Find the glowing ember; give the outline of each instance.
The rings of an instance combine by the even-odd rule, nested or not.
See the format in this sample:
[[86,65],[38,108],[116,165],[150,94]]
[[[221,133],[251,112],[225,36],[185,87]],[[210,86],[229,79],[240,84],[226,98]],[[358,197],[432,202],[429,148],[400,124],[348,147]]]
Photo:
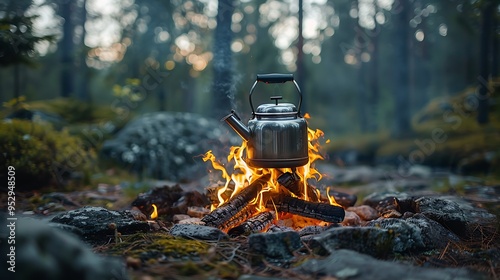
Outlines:
[[157,207],[154,203],[153,205],[152,203],[153,211],[150,216],[151,219],[156,219],[158,216]]
[[[274,195],[285,192],[290,196],[313,202],[320,202],[321,195],[316,188],[312,188],[307,184],[307,180],[313,178],[317,180],[321,179],[321,174],[315,169],[313,164],[317,160],[324,158],[320,153],[320,146],[319,139],[323,137],[324,133],[320,129],[313,130],[308,127],[308,151],[309,161],[306,165],[295,168],[261,168],[250,167],[244,160],[244,155],[248,144],[245,140],[240,147],[234,146],[230,148],[230,152],[227,158],[227,162],[232,166],[234,170],[230,175],[225,166],[217,160],[212,151],[208,151],[203,158],[204,161],[210,161],[214,169],[222,172],[222,178],[225,179],[225,185],[217,188],[217,199],[219,200],[211,205],[211,210],[215,209],[237,194],[244,188],[256,180],[263,175],[270,174],[270,178],[255,199],[249,203],[257,209],[256,214],[266,211],[273,210],[266,207],[266,203]],[[296,174],[300,177],[298,193],[293,193],[281,186],[277,181],[278,177],[287,172]],[[335,202],[334,198],[327,193],[328,200],[331,205],[341,206]],[[228,198],[227,195],[231,181],[234,183],[234,188]],[[303,117],[309,118],[308,113]],[[275,219],[279,219],[278,214]]]

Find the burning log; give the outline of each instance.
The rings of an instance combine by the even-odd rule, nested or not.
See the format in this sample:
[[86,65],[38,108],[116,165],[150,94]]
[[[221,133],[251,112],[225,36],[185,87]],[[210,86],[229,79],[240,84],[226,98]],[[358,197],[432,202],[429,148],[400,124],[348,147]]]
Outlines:
[[301,194],[299,185],[300,179],[300,178],[297,174],[288,172],[286,172],[281,175],[277,178],[278,183],[287,189],[294,194],[298,196],[302,195]]
[[323,221],[335,223],[338,223],[343,221],[345,215],[345,211],[341,206],[337,206],[325,203],[315,202],[311,202],[285,195],[281,194],[274,197],[266,203],[267,208],[271,209],[275,208],[278,212],[279,211],[295,214],[305,217],[312,218]]
[[[300,177],[295,173],[285,172],[279,176],[277,180],[279,184],[295,195],[299,197],[303,195],[303,191],[301,190]],[[316,188],[310,185],[307,185],[307,197],[308,197],[313,201],[318,201],[321,199],[320,198],[316,192]]]
[[269,173],[260,177],[252,183],[231,198],[226,202],[217,208],[209,214],[202,218],[202,220],[206,225],[220,228],[224,223],[228,221],[239,213],[246,206],[253,200],[257,197],[260,192],[265,184],[269,181],[271,176]]
[[247,235],[253,233],[259,232],[264,230],[270,225],[274,218],[274,214],[271,212],[263,212],[251,218],[250,218],[238,226],[228,231],[228,234],[232,237],[240,235]]
[[223,230],[235,227],[244,222],[255,214],[257,213],[257,208],[253,205],[247,205],[239,212],[229,220],[218,227]]

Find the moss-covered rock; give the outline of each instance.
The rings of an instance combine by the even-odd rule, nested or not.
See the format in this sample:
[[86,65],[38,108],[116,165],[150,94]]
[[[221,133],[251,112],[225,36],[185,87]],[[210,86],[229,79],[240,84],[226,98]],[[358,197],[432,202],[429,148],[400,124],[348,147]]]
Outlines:
[[[68,179],[77,177],[85,181],[89,179],[95,159],[95,154],[92,150],[87,148],[79,138],[71,136],[66,130],[57,131],[50,125],[21,120],[7,120],[0,123],[0,148],[1,152],[0,168],[5,171],[9,165],[15,167],[16,189],[31,189],[45,187],[49,185],[63,185],[67,183]],[[5,173],[0,176],[5,176]]]

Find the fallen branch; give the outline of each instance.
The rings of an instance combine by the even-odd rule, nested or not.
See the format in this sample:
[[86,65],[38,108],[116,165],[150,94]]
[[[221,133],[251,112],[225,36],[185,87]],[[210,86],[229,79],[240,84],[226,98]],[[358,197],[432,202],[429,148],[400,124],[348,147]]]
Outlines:
[[232,237],[242,235],[247,235],[253,233],[259,232],[264,230],[270,225],[274,218],[273,212],[263,212],[251,218],[250,218],[238,226],[228,231],[228,234]]
[[263,187],[270,179],[270,174],[267,174],[260,177],[231,198],[228,201],[221,205],[209,214],[203,217],[201,221],[205,222],[206,225],[220,228],[224,223],[228,221],[235,216],[246,206],[253,200],[256,198]]
[[285,212],[315,219],[328,222],[338,223],[343,221],[345,215],[345,211],[342,207],[319,202],[311,202],[289,196],[283,195],[281,194],[274,197],[268,201],[266,207],[270,209],[274,209],[274,208],[278,211]]

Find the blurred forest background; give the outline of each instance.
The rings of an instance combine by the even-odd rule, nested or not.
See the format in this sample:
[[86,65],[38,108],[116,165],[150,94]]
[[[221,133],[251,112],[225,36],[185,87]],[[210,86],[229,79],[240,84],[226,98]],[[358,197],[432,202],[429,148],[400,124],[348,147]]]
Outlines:
[[[3,117],[22,107],[50,111],[64,117],[73,126],[68,133],[78,135],[89,124],[103,128],[111,119],[118,128],[139,114],[156,111],[189,112],[218,120],[234,107],[243,119],[249,119],[248,92],[258,73],[293,73],[303,91],[304,103],[302,111],[311,114],[310,127],[322,129],[331,141],[326,147],[330,154],[328,159],[343,164],[401,162],[439,166],[463,171],[467,162],[476,161],[481,164],[471,170],[492,174],[500,168],[500,116],[498,106],[500,19],[500,1],[496,0],[260,0],[256,1],[240,0],[163,1],[147,0],[0,0],[0,100],[4,105]],[[293,85],[268,85],[271,92],[293,96]],[[98,149],[101,143],[94,143],[93,148]]]

